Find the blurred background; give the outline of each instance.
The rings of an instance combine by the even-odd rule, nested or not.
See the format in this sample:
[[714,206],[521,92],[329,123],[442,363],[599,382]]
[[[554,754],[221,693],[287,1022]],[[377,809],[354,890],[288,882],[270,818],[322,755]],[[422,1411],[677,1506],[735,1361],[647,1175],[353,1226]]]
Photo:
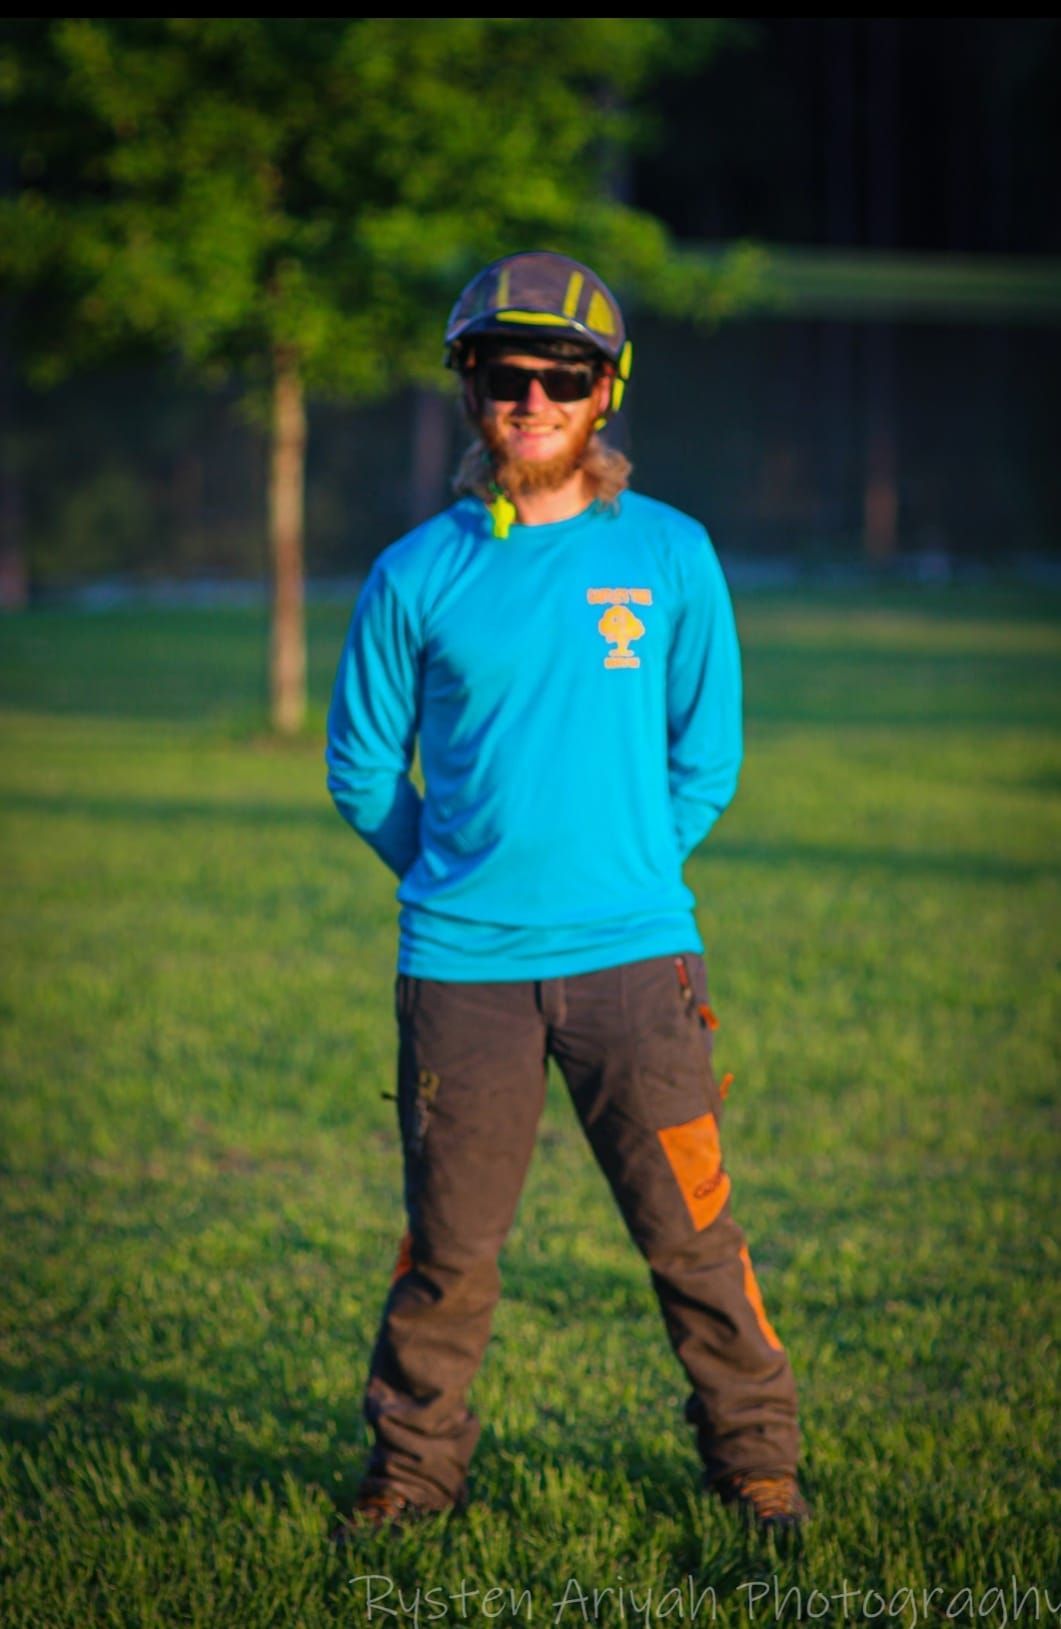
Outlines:
[[907,1605],[973,1625],[1058,1599],[1056,1228],[1061,769],[1059,26],[1053,18],[534,18],[55,18],[0,20],[0,798],[0,1541],[3,1629],[303,1629],[363,1621],[347,1557],[323,1563],[322,1538],[356,1489],[365,1457],[360,1386],[403,1217],[393,1082],[394,879],[329,806],[322,757],[327,701],[358,584],[376,552],[442,503],[463,437],[441,344],[448,310],[465,281],[501,253],[538,245],[588,260],[620,294],[635,344],[632,386],[613,429],[635,459],[635,483],[707,524],[736,592],[749,749],[737,804],[689,863],[728,1074],[727,1155],[765,1297],[799,1374],[813,1521],[805,1543],[770,1559],[694,1493],[695,1457],[653,1297],[565,1097],[554,1089],[505,1263],[505,1296],[476,1395],[486,1425],[467,1522],[379,1544],[400,1591],[523,1582],[552,1622],[565,1579],[634,1585],[663,1618],[696,1579],[719,1589],[719,1625],[750,1625],[741,1581],[773,1570],[775,1621],[799,1590]]
[[[510,194],[499,200],[491,243],[479,199],[466,203],[466,242],[450,221],[445,253],[427,267],[399,247],[392,264],[426,289],[415,359],[393,352],[372,380],[306,376],[305,565],[311,586],[356,581],[382,546],[442,504],[464,434],[440,359],[447,304],[486,253],[541,244],[593,253],[626,302],[636,352],[632,387],[614,433],[636,462],[635,484],[703,519],[732,573],[749,583],[883,571],[931,581],[1002,571],[1055,583],[1061,575],[1061,469],[1053,447],[1061,395],[1061,213],[1058,208],[1060,34],[1056,19],[759,18],[678,23],[662,48],[648,19],[575,19],[590,28],[624,30],[634,63],[607,82],[582,68],[576,87],[606,116],[629,115],[580,157],[600,198],[666,231],[656,269],[605,233],[573,243],[559,215],[529,243]],[[269,410],[253,413],[254,347],[231,343],[239,318],[213,350],[157,311],[129,325],[93,322],[92,301],[132,306],[127,290],[92,291],[102,263],[98,242],[77,248],[70,210],[135,187],[138,173],[118,150],[140,128],[99,77],[105,38],[86,20],[4,24],[7,135],[1,177],[12,230],[4,258],[0,600],[8,607],[77,596],[109,602],[137,592],[228,598],[264,593],[268,574]],[[258,27],[254,19],[137,21],[130,39],[110,40],[115,75],[125,48],[158,63],[167,51],[265,53],[261,35],[193,39],[187,29]],[[498,31],[527,20],[437,19],[436,29],[476,28],[463,47],[486,68],[511,45]],[[514,64],[512,122],[526,111],[533,75],[549,80],[548,39],[543,57]],[[724,289],[718,301],[665,288],[666,257]],[[113,218],[104,226],[113,258],[130,250]],[[378,35],[356,49],[395,52],[394,37]],[[29,241],[51,210],[54,240]],[[142,275],[164,278],[172,268],[152,261]],[[95,170],[74,160],[95,149]]]

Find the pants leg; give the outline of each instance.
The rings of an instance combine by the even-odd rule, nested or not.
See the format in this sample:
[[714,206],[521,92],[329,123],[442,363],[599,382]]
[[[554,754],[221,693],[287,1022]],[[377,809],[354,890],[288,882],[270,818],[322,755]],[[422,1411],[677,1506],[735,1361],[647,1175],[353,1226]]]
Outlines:
[[364,1411],[376,1437],[367,1486],[386,1482],[426,1509],[445,1509],[459,1495],[480,1427],[466,1405],[466,1391],[483,1357],[500,1288],[498,1256],[515,1214],[545,1098],[545,1027],[531,982],[462,984],[400,977],[397,986],[399,1045],[398,1091],[408,1226],[371,1364]]
[[686,1416],[698,1429],[698,1444],[709,1484],[736,1470],[778,1473],[795,1471],[799,1448],[795,1385],[787,1356],[765,1313],[743,1234],[730,1213],[730,1181],[721,1154],[722,1101],[712,1069],[706,981],[702,957],[659,957],[564,980],[566,1014],[550,1032],[550,1048],[563,1072],[584,1129],[632,1235],[647,1260],[670,1339],[692,1385]]

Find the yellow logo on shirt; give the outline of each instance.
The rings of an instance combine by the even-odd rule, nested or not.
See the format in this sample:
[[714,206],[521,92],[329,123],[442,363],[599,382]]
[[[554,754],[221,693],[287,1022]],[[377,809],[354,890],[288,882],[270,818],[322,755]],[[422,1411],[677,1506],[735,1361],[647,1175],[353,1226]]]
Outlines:
[[641,605],[652,605],[652,591],[646,588],[592,588],[587,590],[586,598],[589,604],[605,604],[609,607],[600,618],[597,625],[599,632],[610,645],[614,646],[603,659],[605,668],[639,668],[641,659],[629,649],[632,642],[643,637],[646,631],[644,624],[629,607],[630,603]]

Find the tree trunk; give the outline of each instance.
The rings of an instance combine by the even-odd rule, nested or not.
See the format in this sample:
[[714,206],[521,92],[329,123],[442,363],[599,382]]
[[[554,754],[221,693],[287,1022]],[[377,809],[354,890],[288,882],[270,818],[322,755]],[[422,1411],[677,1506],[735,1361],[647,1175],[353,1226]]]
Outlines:
[[291,347],[278,347],[275,354],[274,402],[271,459],[269,531],[274,583],[270,673],[271,679],[271,717],[274,728],[285,734],[296,734],[304,725],[306,704],[303,554],[306,422],[302,386],[297,355]]

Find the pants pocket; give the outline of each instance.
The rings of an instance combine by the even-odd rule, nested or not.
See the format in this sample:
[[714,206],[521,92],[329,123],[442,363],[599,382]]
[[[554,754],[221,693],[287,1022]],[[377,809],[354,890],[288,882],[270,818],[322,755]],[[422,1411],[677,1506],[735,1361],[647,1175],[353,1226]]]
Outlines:
[[714,1113],[708,1112],[691,1121],[661,1129],[658,1133],[659,1140],[694,1227],[699,1231],[709,1226],[720,1214],[730,1195],[731,1185],[729,1175],[724,1171],[718,1122]]
[[627,998],[627,1017],[634,1034],[641,1101],[653,1129],[691,1121],[710,1111],[719,1123],[722,1104],[712,1068],[712,1032],[715,1021],[707,1000],[706,977],[701,958],[688,954],[654,959],[631,967]]
[[701,957],[689,953],[655,960],[636,979],[635,1020],[638,1054],[638,1085],[642,1107],[666,1164],[659,1169],[662,1182],[676,1186],[689,1219],[698,1232],[708,1227],[721,1215],[730,1196],[730,1179],[724,1168],[721,1141],[722,1100],[712,1064],[715,1017],[709,1004],[706,973]]

